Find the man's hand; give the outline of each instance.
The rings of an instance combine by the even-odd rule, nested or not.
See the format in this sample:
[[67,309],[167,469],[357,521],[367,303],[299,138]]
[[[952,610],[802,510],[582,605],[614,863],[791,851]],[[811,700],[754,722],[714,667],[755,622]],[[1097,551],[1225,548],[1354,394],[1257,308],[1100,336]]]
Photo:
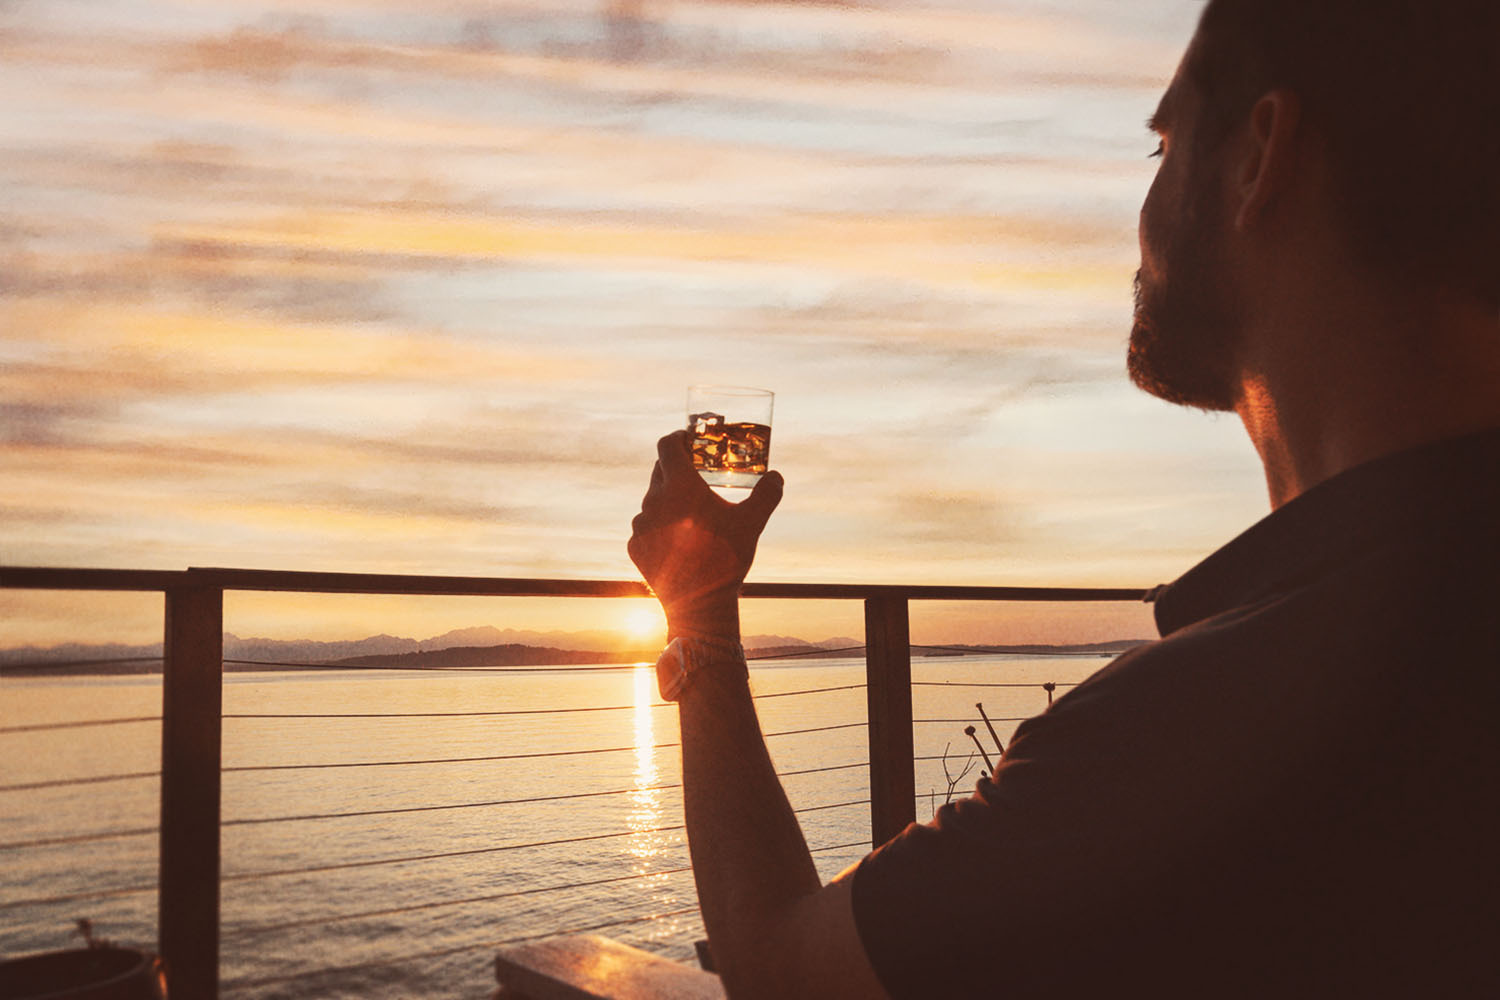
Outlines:
[[765,474],[743,503],[729,503],[714,493],[693,467],[687,430],[665,435],[658,443],[658,458],[628,545],[629,555],[664,607],[670,635],[686,634],[738,639],[738,590],[752,563],[761,532],[782,497],[783,479],[777,471]]

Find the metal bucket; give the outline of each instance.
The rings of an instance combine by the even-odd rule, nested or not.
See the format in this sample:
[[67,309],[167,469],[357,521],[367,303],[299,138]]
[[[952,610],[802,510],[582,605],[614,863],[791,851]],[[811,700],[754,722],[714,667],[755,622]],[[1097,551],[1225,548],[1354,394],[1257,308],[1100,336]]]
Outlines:
[[161,958],[141,951],[106,946],[38,954],[0,962],[0,1000],[153,1000],[164,1000],[167,994]]

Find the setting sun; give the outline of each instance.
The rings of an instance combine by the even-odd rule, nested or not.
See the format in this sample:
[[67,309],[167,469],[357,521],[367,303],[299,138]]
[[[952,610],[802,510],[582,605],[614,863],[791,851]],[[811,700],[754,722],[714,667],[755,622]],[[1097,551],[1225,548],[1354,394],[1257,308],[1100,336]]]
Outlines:
[[625,634],[629,639],[636,641],[646,641],[662,639],[666,626],[665,619],[658,604],[654,602],[632,602],[625,612],[622,627]]

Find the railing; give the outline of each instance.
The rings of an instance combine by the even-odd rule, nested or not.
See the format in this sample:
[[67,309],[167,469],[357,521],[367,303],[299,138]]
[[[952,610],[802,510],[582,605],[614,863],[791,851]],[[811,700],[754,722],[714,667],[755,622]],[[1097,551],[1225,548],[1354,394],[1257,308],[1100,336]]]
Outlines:
[[[224,592],[228,591],[415,596],[638,598],[650,596],[642,583],[618,581],[551,580],[214,569],[162,571],[5,567],[0,568],[0,589],[157,592],[165,595],[158,891],[158,948],[169,965],[173,1000],[217,997],[219,988],[220,895],[221,776],[222,772]],[[1123,588],[1050,588],[746,583],[744,598],[863,601],[871,845],[880,845],[915,819],[913,724],[913,720],[910,620],[911,601],[1006,601],[1057,602],[1141,600],[1144,590]],[[77,781],[122,780],[145,775],[127,774]]]

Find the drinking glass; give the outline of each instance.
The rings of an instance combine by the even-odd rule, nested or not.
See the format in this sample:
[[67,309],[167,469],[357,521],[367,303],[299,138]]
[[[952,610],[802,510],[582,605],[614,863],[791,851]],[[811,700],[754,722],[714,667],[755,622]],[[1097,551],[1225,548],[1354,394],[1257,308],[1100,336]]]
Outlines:
[[767,469],[774,395],[771,391],[748,387],[703,385],[689,387],[687,391],[687,428],[692,436],[692,454],[694,466],[710,486],[733,488],[752,488]]

